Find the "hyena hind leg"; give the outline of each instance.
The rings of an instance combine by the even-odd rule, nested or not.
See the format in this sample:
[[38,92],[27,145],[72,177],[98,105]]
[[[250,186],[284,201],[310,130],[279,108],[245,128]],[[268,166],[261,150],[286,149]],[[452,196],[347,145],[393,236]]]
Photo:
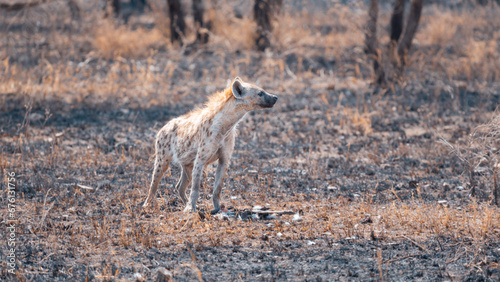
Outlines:
[[154,201],[159,184],[163,175],[166,171],[168,168],[171,158],[167,156],[164,156],[158,152],[157,153],[154,166],[154,167],[151,184],[149,189],[148,196],[143,205],[143,207],[147,207],[152,201],[154,205]]
[[183,166],[181,176],[175,187],[178,192],[183,203],[184,204],[188,203],[187,202],[186,189],[190,183],[192,178],[191,175],[192,171],[192,167],[187,166]]

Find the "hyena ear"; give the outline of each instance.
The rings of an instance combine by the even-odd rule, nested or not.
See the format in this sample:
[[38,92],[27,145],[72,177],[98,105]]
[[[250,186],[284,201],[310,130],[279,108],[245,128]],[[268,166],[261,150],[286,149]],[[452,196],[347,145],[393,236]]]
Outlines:
[[237,98],[242,98],[243,94],[243,86],[241,82],[238,77],[236,77],[232,84],[231,88],[233,95]]

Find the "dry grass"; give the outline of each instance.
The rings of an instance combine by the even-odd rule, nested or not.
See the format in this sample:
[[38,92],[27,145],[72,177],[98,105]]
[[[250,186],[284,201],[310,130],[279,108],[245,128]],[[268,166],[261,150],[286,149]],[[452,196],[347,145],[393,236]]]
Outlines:
[[[364,35],[362,27],[366,15],[358,10],[340,4],[336,4],[325,13],[312,13],[305,9],[300,12],[295,11],[291,12],[285,11],[278,18],[276,22],[276,27],[273,33],[276,49],[282,52],[292,52],[305,46],[320,46],[324,47],[324,55],[334,54],[337,57],[344,53],[348,49],[360,46],[364,39]],[[301,21],[295,19],[299,17]]]
[[213,26],[211,34],[212,38],[210,44],[215,44],[221,46],[231,52],[235,52],[237,50],[252,50],[255,41],[254,38],[254,32],[256,25],[254,21],[250,17],[238,18],[233,17],[232,12],[232,7],[227,5],[217,5],[209,12],[208,19],[212,22]]
[[114,22],[107,20],[102,20],[96,27],[93,45],[99,55],[106,59],[116,59],[120,57],[133,58],[141,58],[151,56],[158,48],[169,48],[170,44],[163,34],[162,31],[157,28],[147,30],[140,28],[136,30],[132,30],[128,27],[123,25],[117,26]]
[[[500,60],[497,44],[500,38],[500,33],[496,31],[500,26],[500,22],[497,17],[492,17],[493,13],[498,13],[499,6],[493,6],[485,8],[476,8],[472,14],[466,11],[444,11],[438,7],[431,7],[427,8],[433,12],[423,16],[421,30],[416,36],[417,43],[422,46],[437,47],[437,53],[430,67],[442,69],[447,74],[450,79],[473,81],[478,79],[483,80],[493,80],[500,75],[500,69],[497,64],[491,64],[491,62]],[[457,54],[457,56],[447,56],[447,53]],[[487,32],[488,36],[482,36]]]
[[[435,11],[440,16],[432,15],[427,15],[422,18],[422,25],[419,32],[417,36],[418,43],[428,45],[448,46],[456,36],[457,30],[464,28],[464,19],[459,15],[456,12],[446,11],[441,12]],[[439,8],[434,8],[437,10]]]
[[497,179],[499,171],[499,161],[500,159],[498,147],[498,142],[500,135],[500,116],[497,111],[494,116],[486,123],[475,127],[463,142],[455,145],[451,144],[446,140],[441,137],[441,142],[454,154],[462,161],[466,170],[464,172],[468,177],[469,182],[468,184],[471,189],[471,193],[474,197],[478,193],[477,190],[484,193],[485,187],[489,187],[491,200],[492,204],[496,205],[500,204],[499,200]]
[[[305,213],[301,222],[293,222],[290,217],[277,220],[265,225],[245,222],[222,221],[212,218],[205,220],[200,220],[198,216],[187,216],[180,212],[169,213],[169,221],[160,221],[152,234],[158,234],[150,241],[168,241],[182,244],[194,242],[213,246],[242,244],[249,246],[256,246],[261,244],[260,240],[262,236],[267,236],[273,240],[314,240],[318,238],[340,240],[348,238],[354,240],[373,240],[394,241],[403,240],[408,237],[416,241],[424,241],[438,237],[446,237],[456,241],[470,241],[480,245],[496,238],[500,235],[500,216],[497,208],[490,206],[473,203],[465,207],[450,207],[437,204],[426,204],[416,201],[412,203],[396,202],[386,205],[363,203],[351,203],[341,200],[332,201],[316,200],[308,201],[307,205],[300,202],[300,196],[282,204],[272,203],[272,207],[301,210]],[[187,230],[194,230],[182,238],[178,238],[177,234]],[[373,223],[365,223],[369,217]],[[181,249],[186,246],[178,245]],[[277,235],[278,231],[282,236]]]

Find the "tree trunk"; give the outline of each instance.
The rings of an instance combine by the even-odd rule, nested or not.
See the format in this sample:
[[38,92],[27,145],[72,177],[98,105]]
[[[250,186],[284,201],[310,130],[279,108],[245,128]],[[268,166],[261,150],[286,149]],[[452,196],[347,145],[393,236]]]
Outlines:
[[111,1],[111,8],[113,13],[115,17],[118,17],[121,11],[121,4],[120,0],[108,0],[106,3],[106,8],[105,6],[106,12],[106,18],[108,15],[108,10],[109,6],[108,6]]
[[373,60],[373,64],[375,75],[375,80],[376,84],[380,86],[385,87],[385,74],[381,62],[381,56],[379,48],[378,50],[377,31],[378,5],[378,0],[370,0],[369,14],[369,18],[366,26],[365,41],[365,53],[369,55]]
[[75,0],[69,0],[68,3],[68,7],[69,7],[72,20],[79,21],[81,18],[81,14],[80,16],[81,11],[78,5]]
[[255,22],[257,23],[257,31],[256,46],[259,51],[263,51],[267,48],[271,47],[270,37],[272,30],[272,20],[275,15],[280,11],[283,1],[281,0],[255,0],[253,10],[254,14],[253,14]]
[[184,19],[184,13],[181,5],[180,0],[167,0],[167,3],[169,11],[170,23],[171,41],[173,44],[177,40],[182,46],[182,39],[185,33],[185,27],[186,27]]
[[120,13],[121,8],[121,4],[120,0],[112,0],[112,6],[115,17],[118,17]]
[[405,8],[406,1],[404,0],[395,0],[394,5],[394,7],[390,22],[390,26],[391,30],[390,34],[391,44],[395,44],[393,45],[396,46],[401,34],[403,30],[403,20]]
[[143,13],[147,5],[146,0],[130,0],[130,4],[132,9],[139,11],[141,13]]
[[405,31],[403,37],[400,42],[398,48],[398,54],[400,62],[402,68],[406,63],[406,57],[409,50],[418,27],[422,9],[423,0],[412,0],[409,15],[407,19]]
[[195,25],[196,31],[196,42],[202,44],[206,44],[208,41],[209,36],[208,32],[207,27],[203,21],[204,7],[202,0],[193,0],[192,2],[192,6]]

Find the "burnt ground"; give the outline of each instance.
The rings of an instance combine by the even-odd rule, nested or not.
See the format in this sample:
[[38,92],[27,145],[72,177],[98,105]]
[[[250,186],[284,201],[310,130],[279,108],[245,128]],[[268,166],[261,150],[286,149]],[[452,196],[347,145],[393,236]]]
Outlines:
[[[164,267],[174,272],[176,279],[188,281],[197,277],[196,265],[205,281],[236,280],[440,280],[494,280],[500,277],[498,227],[479,241],[471,235],[434,231],[420,239],[412,238],[412,232],[398,231],[393,235],[390,227],[369,227],[384,225],[377,213],[389,205],[405,203],[417,210],[422,204],[439,210],[438,200],[446,200],[453,209],[466,209],[472,202],[463,163],[438,142],[441,135],[452,141],[465,137],[474,125],[484,121],[482,111],[488,113],[497,101],[497,95],[489,96],[490,102],[467,106],[465,112],[448,105],[449,101],[425,97],[421,92],[400,94],[354,93],[348,90],[326,89],[322,97],[310,88],[305,88],[292,95],[280,95],[279,103],[274,109],[252,113],[241,124],[231,167],[223,192],[226,204],[241,208],[268,204],[271,208],[299,210],[306,220],[297,223],[285,215],[269,221],[228,222],[215,219],[192,219],[199,224],[210,224],[214,230],[225,230],[220,238],[209,238],[210,230],[203,233],[203,239],[195,231],[177,226],[167,232],[159,227],[164,221],[184,221],[180,201],[171,190],[179,171],[174,165],[171,175],[162,180],[160,192],[163,203],[157,210],[145,211],[140,207],[147,191],[152,161],[152,145],[155,132],[163,122],[192,108],[194,104],[188,99],[171,106],[145,108],[109,103],[89,105],[47,101],[33,107],[28,115],[20,100],[6,98],[4,106],[9,109],[2,113],[2,149],[4,169],[16,172],[20,225],[18,236],[19,278],[31,280],[102,279],[132,279],[137,272],[148,278],[156,277],[156,268]],[[209,210],[211,203],[207,191],[213,182],[214,168],[207,169],[201,206]],[[344,214],[344,210],[369,204],[374,213]],[[487,179],[476,201],[487,202],[489,195]],[[294,228],[289,237],[275,235],[288,223]],[[27,126],[25,117],[45,116],[46,108],[53,114],[47,119],[32,120]],[[358,108],[372,114],[362,118],[345,110]],[[251,235],[235,234],[240,229],[251,229]],[[342,222],[332,225],[336,213]],[[153,236],[148,242],[141,241],[146,234]],[[319,213],[326,213],[326,220],[318,220]],[[125,243],[123,236],[130,236],[132,242]],[[76,184],[88,186],[93,190],[83,189]]]
[[[2,223],[7,225],[7,171],[16,173],[16,275],[7,274],[7,248],[0,248],[1,280],[40,281],[92,280],[107,281],[156,279],[159,267],[171,271],[175,280],[233,281],[329,281],[333,280],[444,281],[498,281],[500,277],[500,212],[492,202],[497,140],[469,138],[470,134],[495,117],[499,101],[498,66],[486,63],[498,59],[498,48],[463,70],[452,63],[465,61],[463,50],[423,43],[416,44],[403,76],[391,82],[387,90],[371,86],[371,67],[359,44],[336,49],[323,42],[299,42],[287,49],[278,42],[276,51],[261,54],[213,36],[213,43],[199,50],[160,48],[146,57],[98,56],[99,48],[85,27],[74,31],[70,25],[57,34],[75,33],[69,42],[21,42],[20,47],[7,45],[3,60],[0,100],[0,167],[3,172],[1,204]],[[280,96],[275,108],[251,113],[240,123],[233,160],[223,188],[224,205],[246,210],[256,205],[299,213],[300,221],[288,214],[269,220],[237,221],[181,213],[183,207],[173,190],[180,170],[174,164],[161,182],[157,208],[142,209],[151,176],[154,136],[164,123],[204,102],[209,94],[223,88],[236,74]],[[216,167],[211,166],[206,169],[199,207],[207,212],[211,207],[210,191]],[[320,37],[328,39],[331,34],[357,38],[358,30],[340,20],[338,24],[326,27]],[[498,19],[485,28],[473,27],[483,36],[497,39]],[[18,29],[7,31],[8,39],[16,42]],[[443,140],[458,148],[460,155],[450,150]],[[459,36],[467,36],[465,28],[456,31]],[[472,194],[471,175],[477,190]]]

